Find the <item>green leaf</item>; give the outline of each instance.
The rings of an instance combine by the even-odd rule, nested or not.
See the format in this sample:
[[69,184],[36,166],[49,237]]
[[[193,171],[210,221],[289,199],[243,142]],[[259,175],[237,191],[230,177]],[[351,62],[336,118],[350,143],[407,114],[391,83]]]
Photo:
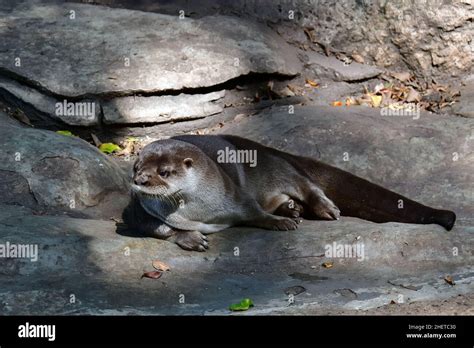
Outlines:
[[75,136],[71,131],[65,130],[60,130],[55,132],[58,134],[60,134],[66,136]]
[[138,140],[138,138],[131,136],[127,136],[126,139],[127,141],[132,142],[137,142]]
[[113,143],[104,143],[100,145],[99,150],[104,153],[109,154],[110,154],[116,151],[120,151],[121,149],[119,146]]
[[248,298],[246,298],[241,301],[242,302],[235,304],[233,304],[228,308],[232,311],[245,311],[254,306],[252,300]]

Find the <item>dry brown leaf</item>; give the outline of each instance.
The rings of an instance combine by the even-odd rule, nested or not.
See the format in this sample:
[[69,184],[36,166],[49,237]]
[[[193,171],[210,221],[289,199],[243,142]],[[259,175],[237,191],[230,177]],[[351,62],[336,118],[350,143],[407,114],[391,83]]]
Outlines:
[[33,127],[29,119],[23,111],[17,108],[11,115],[20,122],[30,126]]
[[411,76],[410,72],[402,72],[396,73],[398,72],[394,72],[390,74],[396,79],[402,82],[408,81],[411,77]]
[[340,101],[335,101],[331,103],[331,105],[336,107],[341,106],[344,104]]
[[312,87],[319,87],[319,84],[313,80],[307,79],[304,81]]
[[421,95],[414,89],[410,87],[410,89],[406,98],[406,102],[410,102],[408,103],[415,102],[419,102],[421,99]]
[[345,104],[346,106],[357,105],[357,101],[352,97],[347,97],[349,98],[346,98]]
[[119,151],[116,155],[119,156],[128,156],[132,154],[134,150],[134,146],[133,142],[126,142],[126,144],[123,150]]
[[454,286],[455,284],[454,279],[451,277],[453,276],[447,275],[444,279],[449,285]]
[[312,31],[312,30],[305,28],[304,27],[304,32],[307,36],[311,43],[314,43],[315,41]]
[[142,274],[141,278],[159,279],[162,276],[162,272],[156,271],[150,271]]
[[325,268],[329,268],[328,269],[333,267],[333,262],[325,262],[321,265]]
[[358,63],[363,64],[364,64],[365,61],[363,57],[360,55],[356,53],[353,53],[351,56],[352,59]]
[[91,133],[91,136],[94,143],[96,147],[100,147],[100,146],[102,143],[97,136],[93,133]]
[[383,91],[385,87],[383,83],[381,83],[377,84],[374,88],[374,93],[376,94],[382,91],[382,89]]
[[290,97],[295,96],[295,93],[287,87],[286,87],[277,92],[277,93],[279,97]]
[[303,93],[303,89],[300,87],[290,84],[288,84],[287,87],[294,93],[296,94],[294,95],[302,95]]
[[156,269],[160,271],[170,271],[170,269],[169,265],[159,260],[155,260],[152,262],[152,266]]

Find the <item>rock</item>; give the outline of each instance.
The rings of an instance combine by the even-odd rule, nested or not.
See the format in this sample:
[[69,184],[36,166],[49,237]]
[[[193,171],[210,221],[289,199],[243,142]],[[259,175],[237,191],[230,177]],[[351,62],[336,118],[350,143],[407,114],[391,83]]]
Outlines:
[[[121,204],[126,205],[128,182],[124,173],[114,162],[88,143],[78,138],[60,135],[53,132],[25,127],[2,121],[9,117],[0,112],[0,145],[2,149],[0,164],[0,175],[2,183],[0,189],[1,203],[19,204],[29,207],[54,207],[69,211],[86,211],[94,216],[111,216],[114,212],[119,214]],[[96,207],[91,212],[91,207]],[[113,200],[110,205],[109,199]]]
[[334,293],[342,296],[345,297],[354,299],[357,298],[357,295],[353,290],[345,288],[346,289],[338,289],[334,290]]
[[[251,298],[256,305],[249,314],[269,314],[290,312],[296,307],[299,315],[351,309],[353,314],[361,313],[353,308],[375,308],[386,302],[393,287],[386,280],[397,278],[402,283],[423,286],[423,290],[417,291],[400,288],[396,292],[417,302],[452,297],[472,291],[473,271],[468,267],[474,260],[471,252],[460,252],[456,258],[452,256],[452,247],[464,245],[468,248],[473,245],[473,230],[454,230],[447,234],[440,226],[397,224],[376,224],[353,218],[343,218],[338,222],[304,221],[297,231],[284,231],[273,233],[253,228],[234,228],[209,236],[210,249],[204,253],[187,252],[171,242],[125,234],[115,222],[59,216],[36,216],[24,207],[0,205],[0,243],[29,244],[38,245],[38,260],[33,262],[26,258],[0,258],[0,308],[4,315],[117,314],[179,315],[228,314],[228,305],[236,298]],[[350,243],[357,236],[362,236],[359,242],[365,244],[366,258],[361,263],[355,259],[335,259],[335,267],[329,270],[321,270],[327,277],[322,281],[303,280],[298,283],[307,290],[288,308],[288,298],[282,290],[296,283],[290,274],[307,272],[309,263],[319,259],[325,245],[333,242]],[[150,270],[157,255],[172,268],[172,272],[165,272],[158,280],[140,279],[145,270]],[[459,280],[455,287],[433,284],[440,275],[447,273]],[[349,293],[335,294],[333,289],[349,289],[358,294],[357,299]],[[293,248],[283,254],[279,252],[290,241]],[[185,294],[185,304],[179,303],[179,294]],[[234,255],[234,247],[239,246],[240,257]],[[76,303],[69,302],[71,293],[75,295]],[[407,254],[404,258],[399,255],[402,250]],[[414,247],[405,249],[405,243]]]
[[213,86],[250,73],[263,73],[293,76],[300,72],[301,66],[294,50],[276,34],[266,27],[234,17],[210,16],[200,20],[136,11],[81,4],[42,5],[36,4],[20,4],[11,11],[1,10],[2,39],[0,43],[0,69],[30,85],[63,97],[78,97],[86,95],[122,95],[144,92],[156,92]]
[[195,95],[182,94],[175,96],[126,97],[116,98],[103,104],[104,122],[111,124],[155,123],[177,120],[190,119],[213,115],[222,112],[224,106],[216,101],[224,97],[226,91],[222,91]]
[[445,3],[441,2],[409,3],[402,0],[374,3],[367,1],[356,2],[348,0],[340,1],[337,7],[331,6],[331,0],[312,0],[307,6],[318,10],[310,12],[302,10],[305,15],[305,25],[314,27],[315,37],[323,38],[330,47],[347,52],[357,51],[362,52],[364,57],[382,67],[408,67],[419,77],[429,80],[433,76],[439,80],[462,76],[472,70],[472,47],[474,8],[472,3],[464,2]]
[[42,93],[35,89],[21,84],[8,78],[0,77],[0,90],[9,93],[22,102],[30,105],[40,112],[44,113],[49,116],[60,120],[68,125],[79,126],[91,126],[99,124],[100,106],[97,101],[85,99],[78,101],[71,101],[66,99],[60,100]]
[[[194,4],[184,0],[167,1],[163,0],[144,0],[139,2],[121,2],[119,5],[146,11],[157,11],[173,14],[184,8],[200,17],[218,14],[233,14],[253,17],[260,20],[275,23],[272,27],[278,32],[283,34],[287,41],[303,44],[309,44],[309,40],[301,37],[304,28],[312,28],[314,37],[331,48],[348,53],[358,52],[366,62],[375,62],[379,67],[408,68],[418,76],[428,81],[433,77],[440,81],[472,73],[474,27],[472,23],[474,16],[474,7],[472,1],[423,1],[419,2],[400,0],[385,1],[355,0],[339,0],[336,7],[333,0],[274,0],[271,7],[265,1],[245,0],[236,0],[231,2],[217,1],[202,1]],[[95,0],[100,3],[113,6],[109,0]],[[226,5],[216,7],[216,2]],[[295,15],[289,20],[290,11]]]
[[333,56],[327,57],[315,52],[308,52],[308,63],[318,78],[324,77],[333,79],[337,81],[357,81],[369,79],[378,76],[382,71],[377,68],[369,65],[353,62],[350,64],[345,64]]
[[472,78],[467,80],[465,86],[461,88],[461,94],[459,102],[453,105],[453,111],[457,114],[465,117],[474,118],[474,78]]
[[306,291],[306,290],[303,286],[297,285],[298,286],[294,286],[286,288],[284,291],[286,295],[291,295],[295,296],[300,294]]

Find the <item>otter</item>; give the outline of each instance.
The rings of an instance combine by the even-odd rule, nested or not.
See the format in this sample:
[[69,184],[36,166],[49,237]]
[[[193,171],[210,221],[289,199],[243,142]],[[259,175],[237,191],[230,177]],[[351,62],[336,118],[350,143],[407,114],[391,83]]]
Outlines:
[[[274,149],[241,137],[229,135],[183,135],[153,142],[144,147],[134,165],[131,202],[124,212],[124,222],[131,227],[147,235],[172,241],[187,250],[204,251],[209,247],[206,235],[233,226],[248,226],[274,230],[295,230],[303,218],[310,219],[338,220],[341,215],[355,217],[379,223],[392,222],[423,224],[438,224],[451,231],[457,217],[452,211],[435,209],[421,204],[350,173],[311,158],[295,155]],[[253,166],[235,161],[222,162],[220,155],[224,149],[236,153],[255,151],[258,164]],[[399,208],[401,201],[404,207]]]

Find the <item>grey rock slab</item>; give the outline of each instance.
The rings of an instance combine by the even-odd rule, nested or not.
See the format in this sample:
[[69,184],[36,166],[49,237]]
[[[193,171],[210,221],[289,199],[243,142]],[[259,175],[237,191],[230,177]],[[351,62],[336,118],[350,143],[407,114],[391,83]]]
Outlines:
[[474,118],[474,77],[469,79],[465,82],[465,86],[461,87],[461,94],[459,102],[453,105],[453,111],[457,114],[464,117]]
[[110,124],[155,123],[198,118],[213,115],[222,112],[224,108],[223,104],[218,102],[226,95],[224,89],[223,91],[194,95],[184,94],[180,94],[176,96],[122,97],[116,98],[103,103],[103,112],[104,122]]
[[453,210],[458,216],[458,222],[472,223],[474,214],[472,182],[474,182],[474,156],[473,152],[474,132],[474,120],[452,116],[441,116],[423,112],[419,116],[381,116],[381,109],[367,107],[295,106],[293,114],[289,113],[289,106],[273,108],[237,122],[229,122],[215,132],[243,136],[270,146],[301,155],[312,157],[345,170],[428,205]]
[[2,38],[0,42],[0,68],[4,71],[59,96],[82,96],[87,95],[153,92],[213,86],[252,72],[288,75],[295,75],[300,72],[301,66],[296,54],[284,40],[264,26],[233,17],[211,16],[196,20],[188,18],[180,19],[178,15],[174,16],[82,4],[67,3],[60,5],[20,4],[11,11],[1,10],[0,31]]
[[99,206],[101,202],[106,202],[107,198],[113,196],[116,204],[122,201],[126,204],[128,185],[125,175],[119,166],[96,148],[79,138],[60,135],[50,131],[40,130],[13,124],[2,120],[9,117],[1,112],[0,135],[1,158],[0,165],[0,175],[3,180],[8,180],[12,186],[2,183],[0,194],[4,203],[12,204],[17,203],[32,207],[38,206],[63,208],[67,210],[78,211],[86,210],[91,207],[98,208],[90,213],[97,215],[111,216],[113,210],[119,206],[109,205],[102,210]]
[[348,64],[344,63],[333,56],[328,57],[314,52],[307,52],[308,58],[308,64],[315,74],[319,77],[331,78],[337,81],[358,81],[373,78],[379,75],[382,71],[376,67],[355,62]]
[[44,94],[36,89],[23,85],[11,79],[0,77],[0,89],[9,93],[22,102],[33,106],[35,109],[52,117],[60,120],[69,125],[76,126],[92,126],[99,124],[100,106],[97,101],[84,99],[79,101],[73,101],[65,99],[61,100]]
[[[405,291],[421,300],[432,300],[441,297],[452,297],[472,290],[473,270],[468,269],[474,260],[471,252],[461,252],[454,258],[452,248],[461,244],[473,246],[473,230],[454,230],[448,233],[436,225],[376,224],[353,218],[343,218],[339,221],[304,221],[296,231],[266,231],[253,228],[233,228],[209,236],[210,249],[203,253],[185,251],[170,242],[149,238],[143,238],[121,233],[118,225],[111,221],[89,220],[57,216],[36,216],[24,207],[2,205],[0,211],[0,243],[31,244],[38,246],[38,261],[25,258],[0,258],[0,314],[159,314],[229,314],[228,305],[250,297],[256,305],[244,315],[297,311],[298,314],[348,308],[373,308],[397,298],[400,293]],[[329,259],[323,256],[327,243],[353,243],[358,236],[357,242],[366,244],[364,261],[353,259]],[[141,278],[142,273],[153,270],[152,263],[155,259],[169,264],[170,270],[157,280]],[[405,283],[423,286],[422,290],[395,289],[387,281],[393,279]],[[294,304],[289,307],[285,290],[292,287],[301,287],[307,290],[294,298]],[[458,282],[454,288],[443,282],[444,274],[451,274]],[[340,296],[339,289],[349,289],[358,295],[356,303],[352,296]],[[335,265],[329,269],[311,267],[331,260]],[[307,275],[306,280],[295,278],[294,274]],[[71,304],[68,297],[75,294],[76,302]],[[185,304],[179,303],[180,294],[185,295]],[[234,247],[239,247],[240,255],[235,257]]]

